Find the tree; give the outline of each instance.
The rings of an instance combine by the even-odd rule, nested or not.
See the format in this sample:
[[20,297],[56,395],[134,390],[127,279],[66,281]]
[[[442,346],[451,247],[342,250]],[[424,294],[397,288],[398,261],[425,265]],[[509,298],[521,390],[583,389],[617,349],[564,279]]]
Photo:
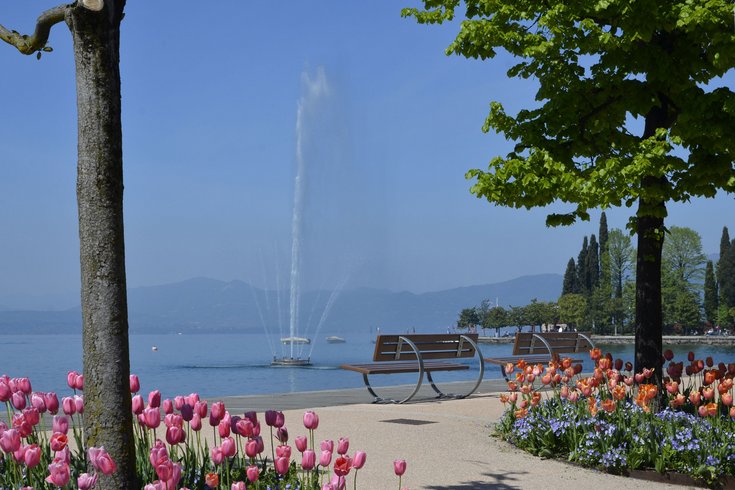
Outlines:
[[508,311],[508,320],[510,325],[516,326],[518,332],[520,332],[523,326],[527,325],[529,323],[526,317],[526,308],[522,306],[514,306],[510,305],[510,311]]
[[573,258],[570,258],[563,278],[563,284],[562,295],[567,294],[579,292],[578,291],[576,275],[576,268],[575,263]]
[[494,328],[496,331],[495,337],[499,337],[500,333],[500,329],[509,326],[508,315],[507,311],[501,306],[493,306],[487,311],[487,315],[482,319],[482,328]]
[[581,325],[584,319],[587,306],[587,300],[585,296],[581,294],[568,294],[560,297],[558,301],[559,315],[560,322],[576,327]]
[[626,234],[620,229],[612,229],[609,235],[608,246],[608,254],[610,261],[610,272],[614,290],[614,296],[617,298],[623,298],[623,286],[626,279],[632,271],[635,257],[635,251],[632,246],[630,236]]
[[588,238],[584,236],[582,247],[578,255],[577,264],[577,280],[579,293],[586,294],[589,290],[589,273],[588,268],[589,264],[588,259]]
[[590,292],[599,284],[599,253],[597,240],[595,235],[593,233],[590,238],[587,259],[587,265],[588,283],[587,285]]
[[720,246],[720,252],[717,267],[717,277],[720,296],[720,302],[722,314],[717,318],[720,324],[730,323],[729,307],[735,306],[735,244],[731,243],[727,226],[723,228]]
[[[456,38],[447,49],[447,54],[490,60],[502,49],[520,61],[506,72],[512,77],[533,78],[539,82],[535,102],[514,115],[507,114],[501,103],[494,101],[482,130],[502,133],[516,145],[508,155],[491,158],[488,170],[470,169],[467,177],[476,179],[471,192],[498,205],[531,208],[559,202],[576,204],[565,213],[548,214],[547,225],[571,224],[578,219],[588,219],[591,208],[638,204],[631,224],[638,236],[636,270],[635,371],[655,367],[655,382],[661,386],[662,348],[661,259],[667,202],[685,202],[694,196],[713,197],[719,189],[735,193],[732,138],[723,137],[735,124],[735,94],[727,87],[710,88],[707,83],[729,71],[735,63],[735,38],[732,33],[732,4],[729,0],[649,2],[618,0],[595,2],[465,0],[465,17]],[[428,25],[454,20],[460,0],[423,0],[424,9],[404,9],[401,13]]]
[[662,252],[662,259],[666,268],[676,275],[677,280],[694,288],[698,287],[704,278],[706,258],[703,252],[700,235],[694,230],[684,227],[672,226],[669,230]]
[[607,243],[609,234],[608,231],[608,226],[607,222],[606,213],[603,211],[601,214],[599,225],[599,239],[600,257],[605,256],[607,249]]
[[82,317],[85,415],[84,430],[87,447],[104,445],[117,464],[117,473],[99,478],[101,488],[118,489],[142,488],[136,479],[130,391],[127,305],[124,254],[121,107],[119,64],[120,25],[126,0],[80,0],[74,3],[50,9],[38,18],[34,35],[25,36],[0,26],[0,38],[27,55],[50,50],[46,45],[51,27],[65,21],[71,31],[76,69],[78,132],[77,198],[78,202],[82,289],[81,293]]
[[480,324],[480,317],[476,308],[466,308],[461,311],[459,317],[457,321],[457,328],[462,329],[475,329],[478,324]]
[[704,307],[705,319],[708,321],[715,321],[717,317],[718,303],[718,295],[717,284],[715,278],[713,262],[708,260],[706,266],[704,284]]

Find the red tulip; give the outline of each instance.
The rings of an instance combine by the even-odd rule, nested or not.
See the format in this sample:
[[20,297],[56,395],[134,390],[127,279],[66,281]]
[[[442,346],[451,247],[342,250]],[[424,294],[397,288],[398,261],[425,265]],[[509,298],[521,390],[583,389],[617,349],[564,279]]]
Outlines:
[[341,476],[346,476],[349,472],[352,466],[352,462],[350,458],[345,456],[340,456],[335,460],[334,464],[334,468],[333,470],[336,475]]
[[49,471],[49,475],[46,479],[47,482],[57,487],[63,487],[69,482],[70,476],[70,470],[68,464],[64,462],[53,462],[48,467]]
[[285,457],[277,457],[274,464],[276,471],[279,475],[284,475],[288,472],[290,464],[289,459]]
[[67,446],[68,442],[67,436],[63,433],[59,432],[54,432],[50,440],[50,447],[54,452],[63,450],[63,448]]
[[397,476],[401,476],[405,473],[406,469],[406,465],[407,465],[405,460],[395,460],[394,463],[394,471]]
[[207,473],[205,477],[205,484],[209,487],[213,489],[218,488],[219,484],[219,475],[216,473]]
[[129,379],[129,384],[130,392],[134,394],[138,392],[140,389],[140,382],[138,376],[134,374],[130,374]]
[[366,461],[366,453],[362,451],[356,451],[352,464],[353,466],[356,470],[361,469],[364,465]]
[[314,451],[310,449],[303,451],[301,465],[304,470],[308,471],[312,470],[315,466],[316,460],[316,456]]
[[304,427],[310,430],[314,430],[318,428],[319,420],[317,414],[312,411],[306,411],[303,418]]
[[52,392],[44,393],[44,402],[46,406],[47,411],[54,415],[58,412],[59,406],[59,401],[56,393]]
[[254,482],[258,480],[259,476],[259,468],[256,466],[249,466],[246,471],[247,477],[250,482]]
[[235,456],[237,449],[234,439],[230,437],[226,437],[222,439],[221,445],[222,451],[225,456],[229,458]]
[[349,446],[349,439],[345,437],[340,437],[340,438],[337,445],[337,453],[341,455],[343,455],[347,453]]
[[33,468],[39,464],[41,455],[41,451],[40,447],[36,444],[31,445],[26,447],[24,458],[25,465],[29,468]]
[[307,440],[306,436],[299,436],[295,438],[294,443],[298,451],[302,453],[306,450],[307,446]]

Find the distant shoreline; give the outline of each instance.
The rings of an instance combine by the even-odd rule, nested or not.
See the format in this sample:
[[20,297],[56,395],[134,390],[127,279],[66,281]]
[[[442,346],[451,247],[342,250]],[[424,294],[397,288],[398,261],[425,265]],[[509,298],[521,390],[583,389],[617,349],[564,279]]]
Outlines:
[[[663,345],[735,345],[735,336],[663,336]],[[635,336],[629,335],[612,336],[590,335],[595,344],[606,345],[623,345],[634,344],[635,340]],[[477,342],[487,344],[510,344],[514,342],[514,337],[496,337],[480,336]]]

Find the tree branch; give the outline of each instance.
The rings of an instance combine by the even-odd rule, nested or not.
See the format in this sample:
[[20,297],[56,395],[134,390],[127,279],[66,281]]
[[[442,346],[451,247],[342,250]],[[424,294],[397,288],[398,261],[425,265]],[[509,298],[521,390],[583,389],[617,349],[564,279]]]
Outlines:
[[[43,49],[46,45],[52,26],[65,20],[66,12],[75,5],[61,5],[43,12],[37,19],[35,30],[32,36],[23,35],[15,31],[11,31],[0,24],[0,39],[17,48],[19,52],[26,55],[30,55]],[[99,11],[104,8],[104,0],[81,0],[77,3],[88,10]]]

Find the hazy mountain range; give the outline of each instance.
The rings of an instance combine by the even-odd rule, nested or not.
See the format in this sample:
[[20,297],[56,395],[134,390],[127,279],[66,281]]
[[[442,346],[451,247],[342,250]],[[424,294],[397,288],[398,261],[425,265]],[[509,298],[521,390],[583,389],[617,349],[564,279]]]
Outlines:
[[[301,331],[314,331],[318,322],[323,321],[322,332],[338,333],[356,329],[405,329],[413,327],[447,327],[455,324],[460,309],[477,305],[486,298],[503,306],[528,304],[534,297],[540,300],[556,300],[561,292],[562,276],[558,274],[543,274],[521,277],[500,283],[472,286],[419,294],[367,288],[350,289],[341,292],[315,291],[303,293],[299,315]],[[196,278],[177,283],[130,289],[128,294],[130,331],[134,333],[156,333],[179,332],[195,333],[214,332],[262,332],[265,324],[276,330],[279,324],[288,329],[289,293],[263,290],[241,281],[227,282],[204,278]],[[81,318],[79,306],[70,309],[50,311],[13,309],[0,311],[0,333],[80,333]],[[14,304],[7,298],[0,298],[0,304]]]

